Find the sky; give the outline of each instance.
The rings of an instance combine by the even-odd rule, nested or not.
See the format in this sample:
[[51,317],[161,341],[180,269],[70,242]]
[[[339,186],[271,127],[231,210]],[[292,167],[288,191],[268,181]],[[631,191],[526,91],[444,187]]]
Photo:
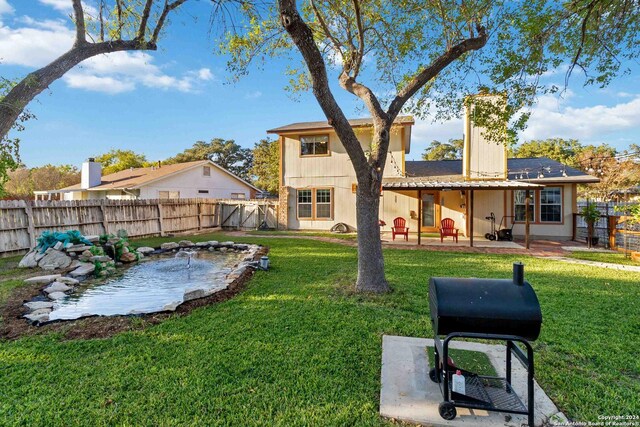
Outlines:
[[[73,69],[43,92],[27,107],[38,119],[27,122],[25,132],[9,134],[21,138],[21,159],[29,168],[49,164],[70,164],[78,166],[86,159],[114,149],[130,149],[146,155],[149,161],[163,160],[192,146],[196,141],[217,138],[232,139],[247,149],[268,135],[265,130],[295,122],[326,119],[311,93],[302,93],[294,99],[284,89],[288,82],[284,72],[288,63],[285,59],[272,61],[234,83],[226,69],[227,58],[214,55],[216,42],[210,31],[210,3],[206,0],[193,0],[174,15],[155,52],[120,52],[89,59]],[[553,137],[574,138],[585,144],[607,143],[622,151],[632,143],[640,144],[640,73],[633,73],[615,80],[606,90],[572,84],[563,96],[541,96],[534,108],[527,129],[520,134],[520,141]],[[75,35],[70,19],[72,0],[0,0],[0,76],[11,79],[20,78],[50,62],[71,47]],[[412,133],[412,150],[406,159],[417,160],[432,140],[445,141],[463,136],[462,120],[434,123],[428,120],[417,120]],[[363,113],[356,98],[340,89],[336,82],[334,92],[347,117],[361,117]],[[564,82],[564,71],[556,70],[545,77],[551,81]]]

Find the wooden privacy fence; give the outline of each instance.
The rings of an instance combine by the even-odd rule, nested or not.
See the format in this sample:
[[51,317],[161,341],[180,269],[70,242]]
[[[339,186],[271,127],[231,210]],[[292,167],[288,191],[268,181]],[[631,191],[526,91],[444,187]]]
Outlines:
[[173,199],[167,200],[149,199],[147,200],[93,200],[71,201],[0,201],[0,254],[26,250],[34,246],[37,237],[44,231],[64,231],[77,229],[84,235],[116,234],[118,230],[125,229],[130,237],[150,236],[201,230],[218,227],[238,229],[255,229],[260,227],[277,228],[277,218],[278,202],[269,200],[249,200],[245,201],[210,199]]

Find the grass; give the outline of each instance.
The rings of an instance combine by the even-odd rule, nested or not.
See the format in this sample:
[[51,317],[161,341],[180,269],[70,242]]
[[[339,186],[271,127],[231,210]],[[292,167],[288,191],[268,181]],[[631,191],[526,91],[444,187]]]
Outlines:
[[622,253],[598,252],[580,251],[575,251],[570,253],[570,257],[576,259],[616,264],[635,266],[640,266],[640,263],[633,261],[631,258],[627,257]]
[[[488,356],[484,353],[480,352],[456,349],[449,348],[449,355],[454,361],[456,367],[461,368],[479,375],[488,376],[497,376],[497,373]],[[433,347],[426,347],[430,367],[435,366],[435,357]]]
[[[258,235],[240,240],[270,245],[271,271],[257,273],[246,290],[234,299],[194,311],[189,316],[172,318],[158,325],[100,340],[64,341],[55,333],[0,343],[0,417],[2,425],[284,425],[390,425],[378,416],[382,334],[429,337],[433,336],[428,316],[427,281],[432,276],[511,277],[511,263],[520,259],[526,263],[526,276],[537,291],[544,317],[541,337],[536,343],[536,379],[570,419],[595,422],[601,414],[640,414],[640,364],[635,343],[640,342],[640,291],[637,274],[525,257],[385,249],[387,277],[395,291],[379,297],[353,293],[357,255],[354,247],[308,239],[269,239]],[[192,240],[230,240],[221,234],[193,236]],[[153,246],[169,239],[155,238],[137,242]]]

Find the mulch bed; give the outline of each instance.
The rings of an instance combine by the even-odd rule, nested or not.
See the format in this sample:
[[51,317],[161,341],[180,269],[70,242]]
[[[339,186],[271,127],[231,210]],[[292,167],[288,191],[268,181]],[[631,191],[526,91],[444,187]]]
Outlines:
[[[6,304],[1,310],[2,322],[0,326],[0,339],[14,340],[24,336],[60,333],[65,340],[107,338],[121,332],[137,330],[141,330],[151,325],[155,325],[169,318],[183,316],[189,314],[192,310],[228,300],[232,298],[243,290],[254,273],[254,269],[247,269],[226,289],[206,297],[188,301],[178,306],[174,312],[163,312],[132,316],[95,316],[69,321],[56,321],[39,326],[32,325],[23,316],[26,311],[23,303],[31,300],[40,293],[42,286],[37,284],[20,287],[14,290]],[[255,255],[253,260],[258,260],[269,252],[269,247],[261,247]]]

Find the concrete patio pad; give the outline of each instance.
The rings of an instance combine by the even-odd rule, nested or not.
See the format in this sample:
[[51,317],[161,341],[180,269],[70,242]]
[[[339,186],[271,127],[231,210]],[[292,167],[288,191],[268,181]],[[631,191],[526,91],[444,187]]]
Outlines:
[[[433,339],[393,336],[384,335],[383,340],[380,406],[380,416],[430,426],[455,426],[476,427],[499,426],[519,427],[527,424],[527,417],[523,415],[511,415],[511,420],[507,422],[504,414],[461,408],[457,408],[457,417],[451,421],[444,420],[438,413],[438,405],[443,399],[439,386],[428,378],[429,366],[425,348],[434,346]],[[536,382],[534,394],[535,398],[535,426],[560,424],[567,421],[566,417],[561,413]],[[487,354],[499,376],[505,376],[505,347],[501,345],[493,345],[456,341],[451,344],[451,348],[483,352]],[[514,357],[512,373],[512,386],[526,405],[526,371]]]

